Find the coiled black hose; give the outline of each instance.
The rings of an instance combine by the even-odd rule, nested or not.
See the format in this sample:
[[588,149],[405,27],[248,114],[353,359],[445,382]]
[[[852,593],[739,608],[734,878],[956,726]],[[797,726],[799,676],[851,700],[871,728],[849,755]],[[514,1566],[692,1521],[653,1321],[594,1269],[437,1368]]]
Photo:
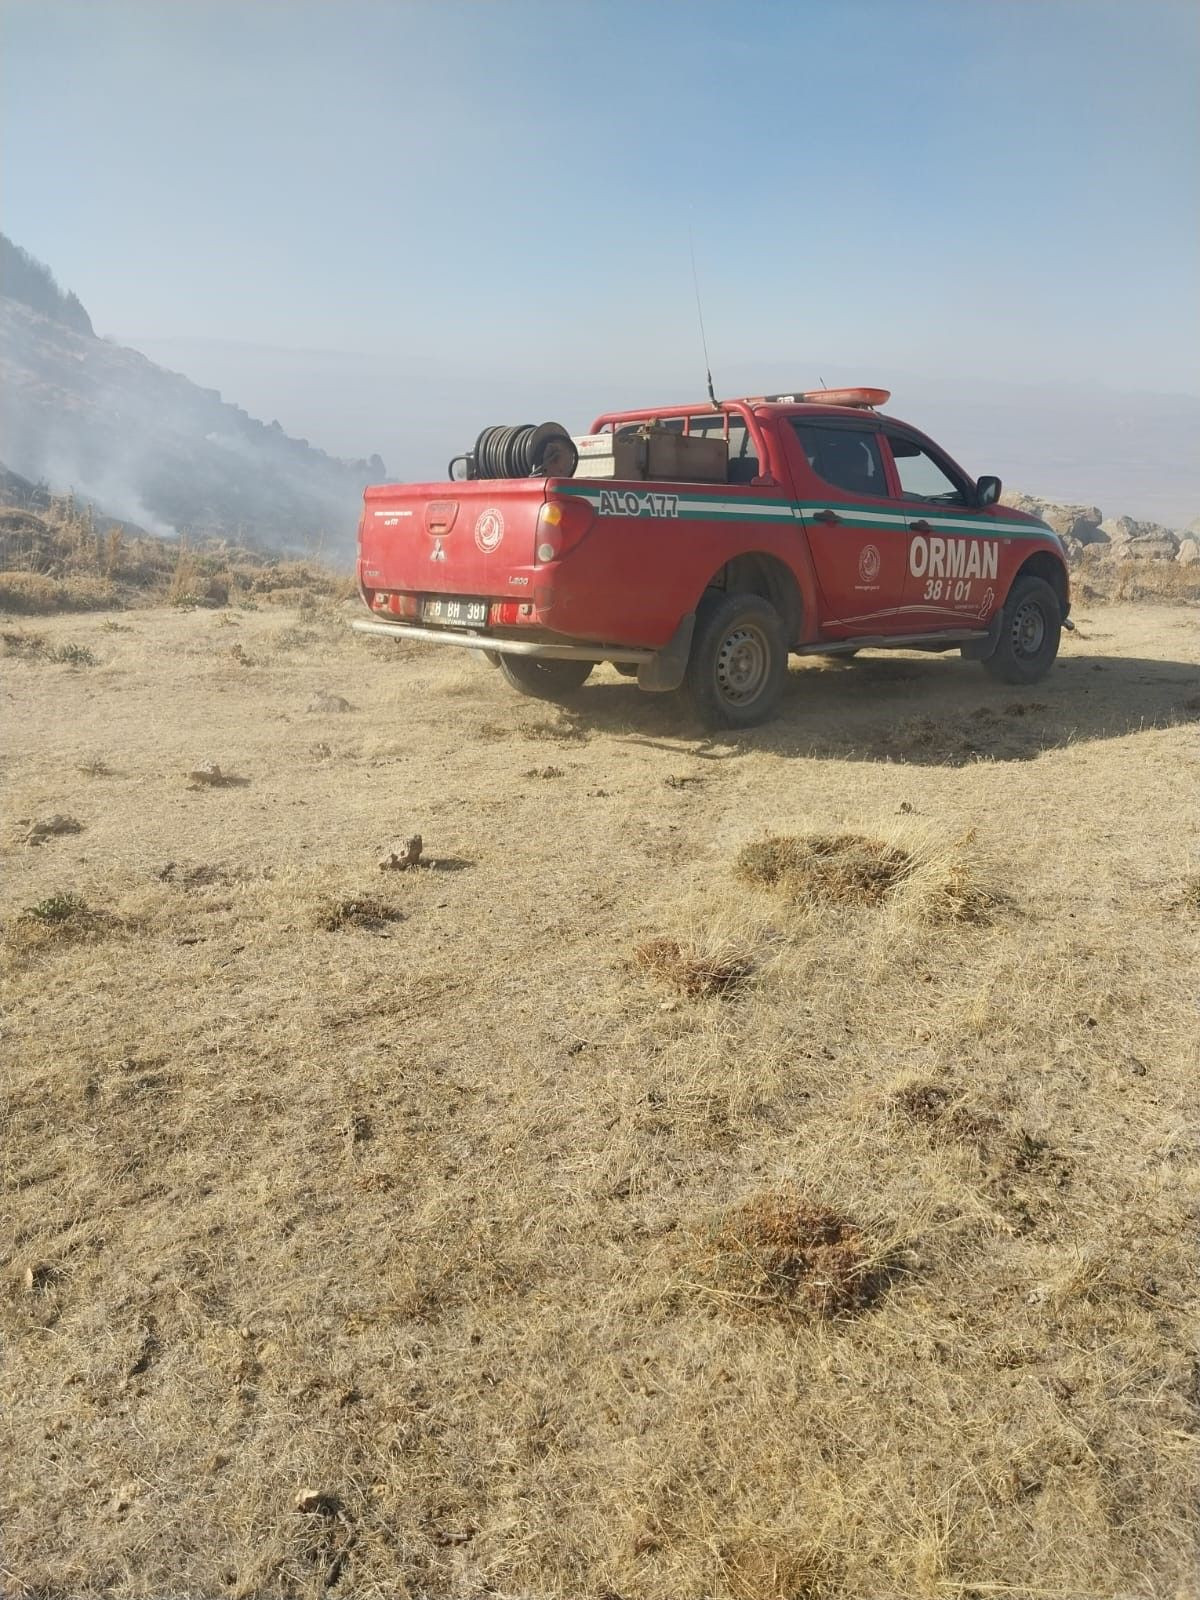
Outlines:
[[471,452],[453,459],[448,470],[449,476],[455,478],[455,467],[462,462],[466,478],[516,478],[539,474],[572,476],[578,460],[578,454],[567,430],[559,424],[551,422],[540,425],[490,426],[481,431]]

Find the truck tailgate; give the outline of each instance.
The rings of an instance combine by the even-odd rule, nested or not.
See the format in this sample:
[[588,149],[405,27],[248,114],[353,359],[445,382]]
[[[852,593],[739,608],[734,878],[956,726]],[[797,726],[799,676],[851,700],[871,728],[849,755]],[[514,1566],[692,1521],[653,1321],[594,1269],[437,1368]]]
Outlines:
[[486,480],[410,485],[371,486],[365,490],[359,540],[359,579],[365,589],[515,599],[528,597],[534,582],[537,517],[546,499],[547,479],[527,478],[515,480]]

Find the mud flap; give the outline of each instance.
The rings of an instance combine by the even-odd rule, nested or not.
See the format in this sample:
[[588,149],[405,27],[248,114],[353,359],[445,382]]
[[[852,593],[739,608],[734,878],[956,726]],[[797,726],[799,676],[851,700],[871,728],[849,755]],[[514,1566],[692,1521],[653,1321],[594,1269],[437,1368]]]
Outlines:
[[694,612],[684,616],[669,642],[649,661],[640,664],[637,671],[638,688],[648,692],[661,693],[674,691],[681,686],[687,667],[696,620]]
[[994,615],[989,625],[987,633],[983,638],[966,641],[960,647],[960,654],[963,659],[975,661],[985,660],[994,654],[998,644],[1005,608],[1001,606]]

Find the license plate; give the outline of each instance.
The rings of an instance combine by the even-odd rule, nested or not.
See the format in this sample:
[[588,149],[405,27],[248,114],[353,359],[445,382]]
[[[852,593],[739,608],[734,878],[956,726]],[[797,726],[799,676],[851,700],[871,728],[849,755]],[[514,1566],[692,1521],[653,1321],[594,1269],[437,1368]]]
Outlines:
[[425,600],[423,604],[422,617],[424,621],[453,626],[476,627],[485,626],[488,620],[489,602],[485,600],[475,600],[440,597]]

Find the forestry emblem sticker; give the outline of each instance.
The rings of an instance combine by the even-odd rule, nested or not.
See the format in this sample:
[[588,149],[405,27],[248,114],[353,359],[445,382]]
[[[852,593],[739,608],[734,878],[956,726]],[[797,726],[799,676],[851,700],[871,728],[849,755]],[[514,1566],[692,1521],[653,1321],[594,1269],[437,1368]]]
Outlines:
[[475,524],[474,537],[478,547],[484,554],[489,554],[496,550],[502,541],[504,530],[504,521],[501,511],[496,508],[485,508],[479,516]]
[[861,582],[865,585],[872,586],[876,584],[881,568],[881,557],[878,548],[872,544],[867,544],[861,549],[858,564],[858,571]]

